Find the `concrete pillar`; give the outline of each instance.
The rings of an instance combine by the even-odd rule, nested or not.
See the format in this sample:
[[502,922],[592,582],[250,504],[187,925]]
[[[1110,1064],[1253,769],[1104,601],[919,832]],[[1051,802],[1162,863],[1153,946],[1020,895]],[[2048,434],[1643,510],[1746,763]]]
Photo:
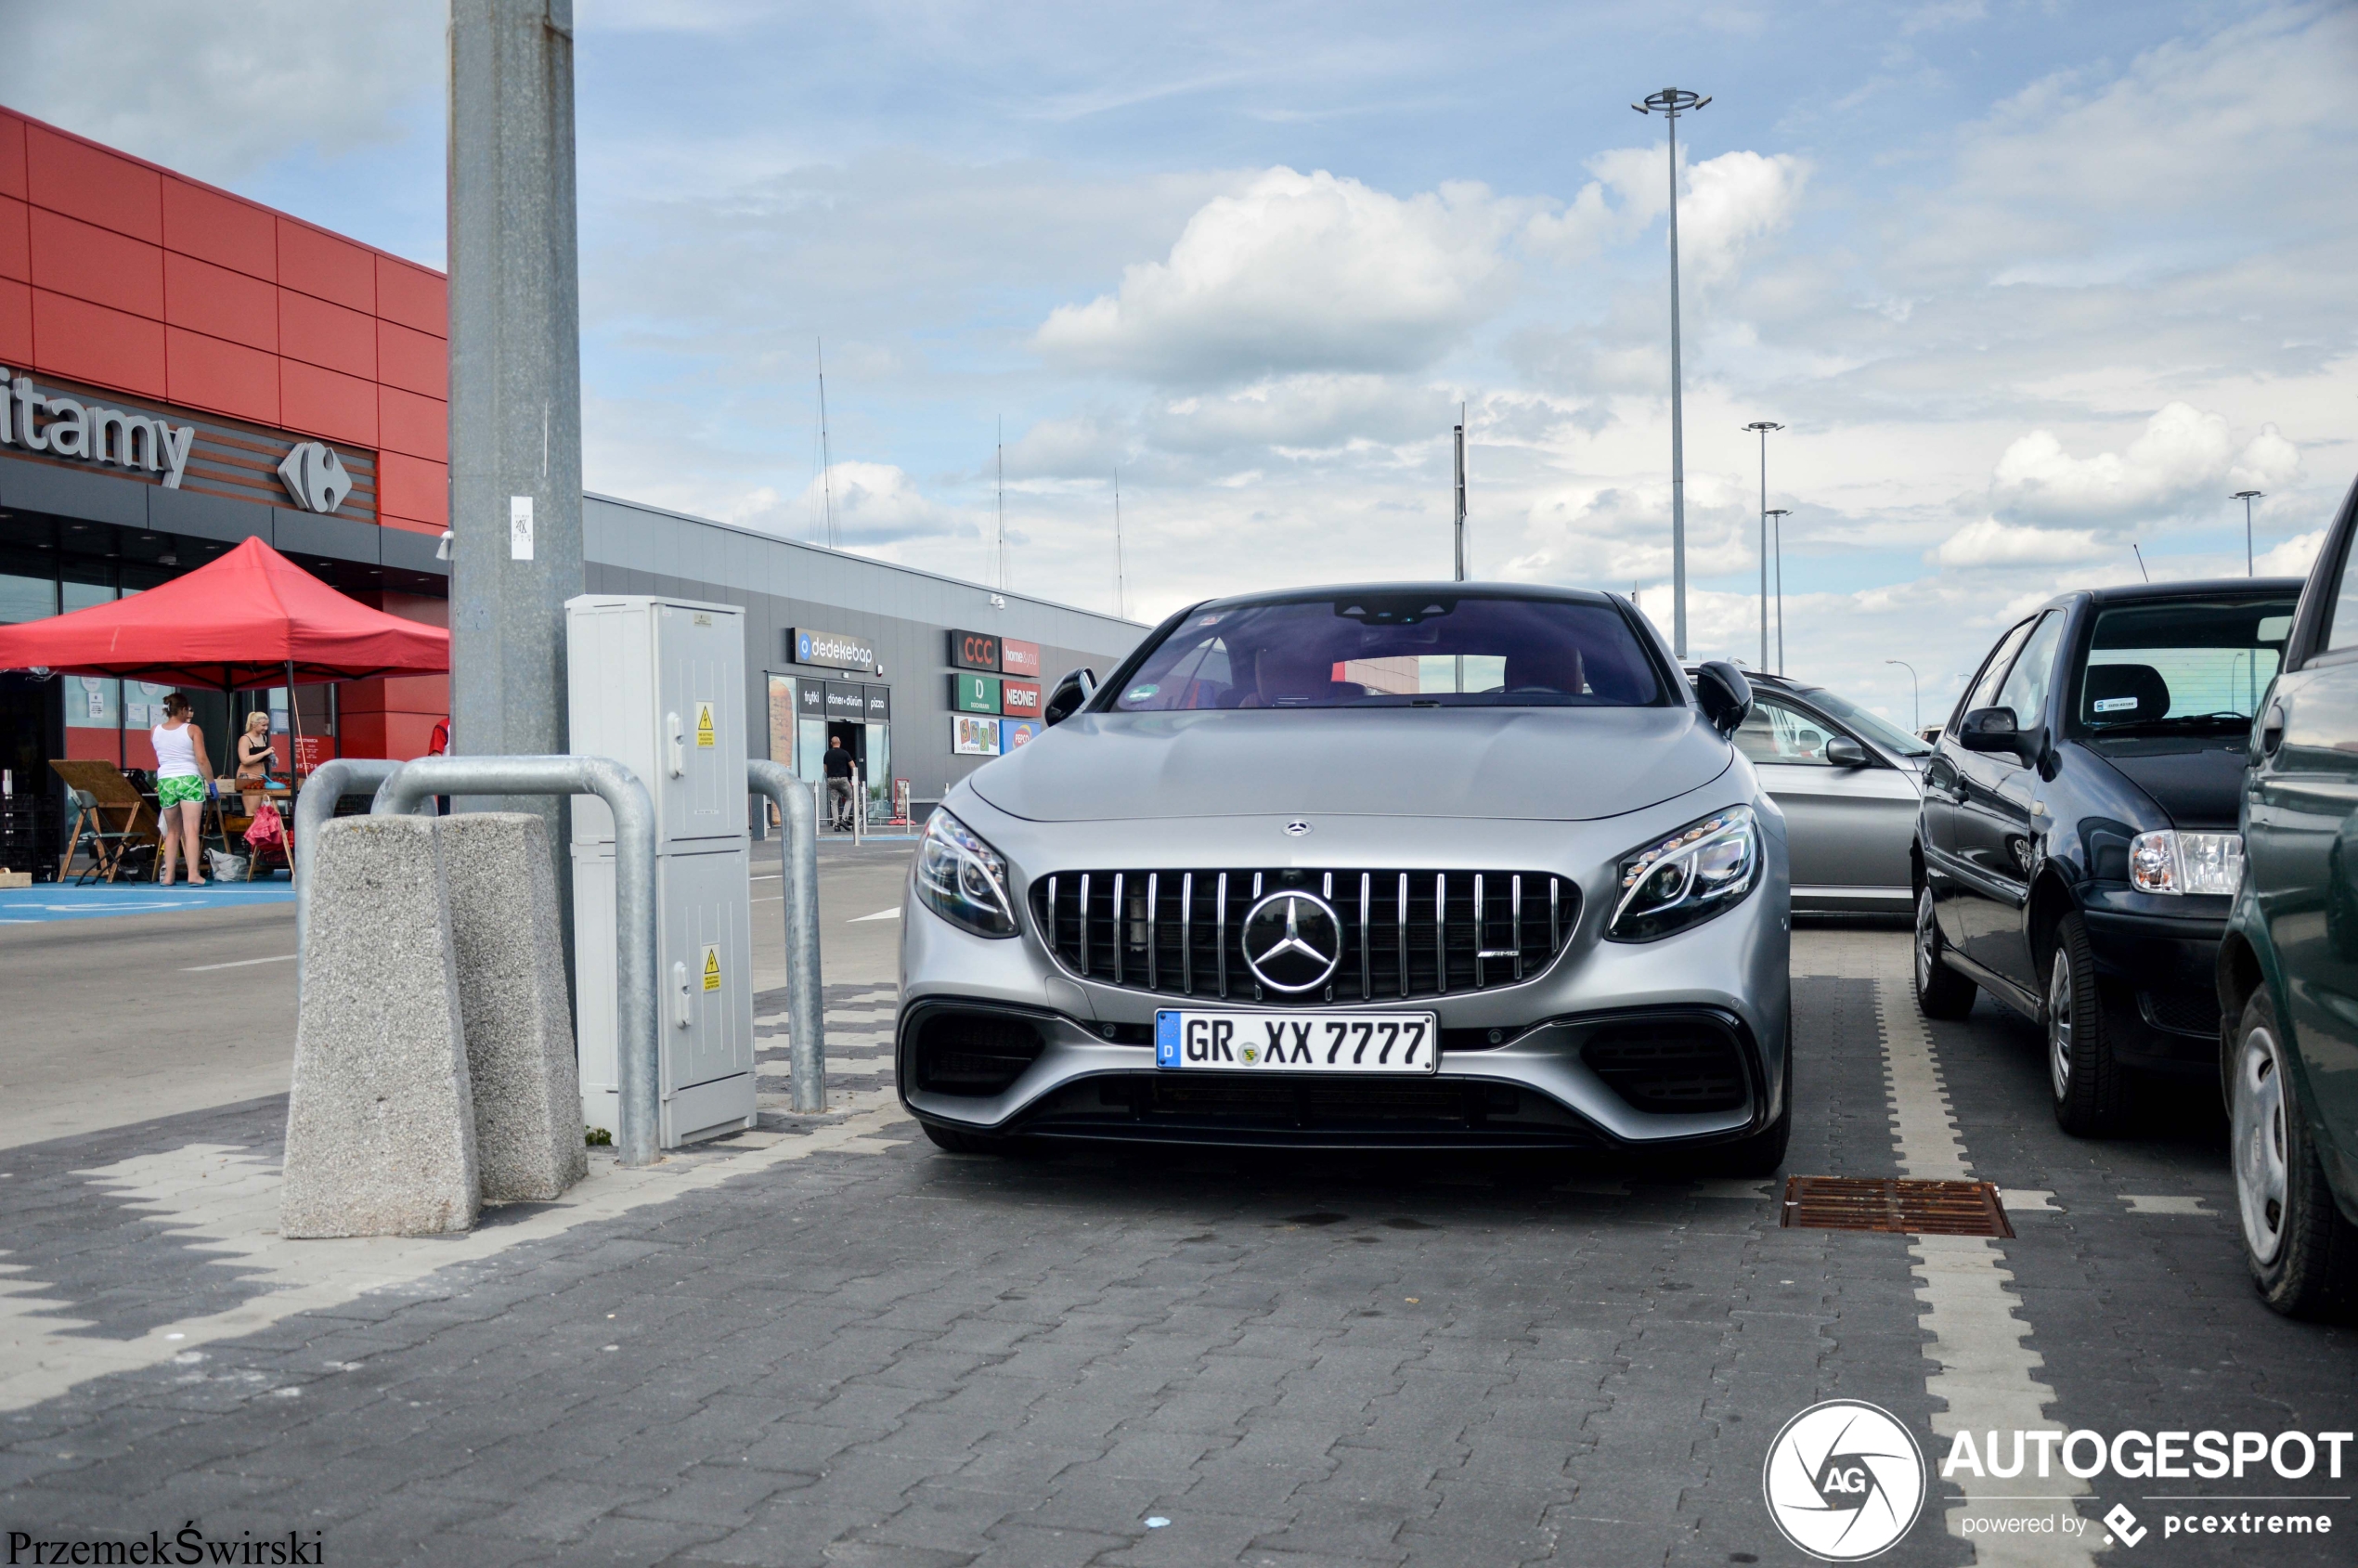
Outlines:
[[[452,0],[450,18],[449,229],[452,713],[453,754],[545,755],[567,752],[564,601],[583,591],[572,0]],[[570,962],[570,879],[563,800],[526,797],[464,801],[459,809],[519,810],[541,817],[566,931],[561,949]]]

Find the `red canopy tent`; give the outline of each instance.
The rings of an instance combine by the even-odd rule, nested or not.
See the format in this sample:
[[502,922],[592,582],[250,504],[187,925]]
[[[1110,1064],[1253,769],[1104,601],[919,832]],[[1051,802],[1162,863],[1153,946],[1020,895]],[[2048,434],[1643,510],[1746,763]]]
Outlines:
[[366,606],[320,581],[257,538],[251,538],[207,565],[133,597],[0,629],[0,669],[40,668],[229,692],[388,676],[444,673],[449,668],[449,633]]

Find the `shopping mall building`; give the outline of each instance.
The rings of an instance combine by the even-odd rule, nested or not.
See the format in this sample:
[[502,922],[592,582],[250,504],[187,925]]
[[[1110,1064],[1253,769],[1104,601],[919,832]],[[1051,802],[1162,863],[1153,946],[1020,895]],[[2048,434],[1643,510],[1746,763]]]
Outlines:
[[[54,616],[151,588],[254,536],[356,598],[396,615],[447,625],[448,509],[447,288],[444,275],[0,108],[0,624]],[[746,610],[749,720],[774,758],[812,777],[831,734],[854,750],[881,797],[898,779],[919,803],[1035,730],[1041,685],[1077,665],[1107,672],[1142,633],[1130,622],[610,498],[589,496],[584,508],[586,589],[736,603]],[[147,734],[167,689],[93,678],[0,671],[0,764],[14,793],[56,804],[55,757],[153,766]],[[447,711],[447,677],[358,680],[293,693],[300,734],[319,737],[318,755],[408,758],[427,752]],[[288,693],[236,698],[192,693],[216,751],[245,711],[267,703],[285,754]],[[298,445],[331,447],[352,483],[341,499],[282,470]]]

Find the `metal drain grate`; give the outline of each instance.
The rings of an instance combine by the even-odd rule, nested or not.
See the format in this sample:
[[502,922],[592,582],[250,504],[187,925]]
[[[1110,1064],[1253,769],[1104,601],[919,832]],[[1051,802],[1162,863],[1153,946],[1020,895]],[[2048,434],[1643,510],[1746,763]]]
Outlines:
[[2013,1238],[2015,1235],[1994,1184],[1980,1182],[1795,1176],[1787,1178],[1780,1226]]

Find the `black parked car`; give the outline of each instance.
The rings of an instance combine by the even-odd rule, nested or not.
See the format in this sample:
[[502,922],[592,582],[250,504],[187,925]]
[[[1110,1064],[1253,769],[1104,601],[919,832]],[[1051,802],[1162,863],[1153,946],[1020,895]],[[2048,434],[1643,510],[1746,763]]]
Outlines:
[[2082,590],[2060,596],[2004,633],[1969,686],[1927,763],[1915,849],[1917,998],[1929,1017],[1963,1017],[1977,987],[2044,1025],[2055,1117],[2067,1133],[2087,1136],[2118,1129],[2126,1110],[2124,1072],[2135,1069],[2214,1082],[2221,1036],[2213,964],[2244,864],[2238,814],[2252,716],[2279,666],[2300,586],[2296,579],[2245,579]]

